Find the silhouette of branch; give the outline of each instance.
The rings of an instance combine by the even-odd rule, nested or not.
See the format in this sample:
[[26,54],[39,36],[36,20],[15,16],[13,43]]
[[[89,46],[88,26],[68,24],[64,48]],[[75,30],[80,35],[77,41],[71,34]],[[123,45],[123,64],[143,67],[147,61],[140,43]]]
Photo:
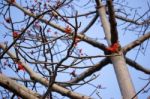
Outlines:
[[144,87],[135,94],[136,95],[131,98],[132,99],[133,99],[146,88],[150,83],[150,80]]

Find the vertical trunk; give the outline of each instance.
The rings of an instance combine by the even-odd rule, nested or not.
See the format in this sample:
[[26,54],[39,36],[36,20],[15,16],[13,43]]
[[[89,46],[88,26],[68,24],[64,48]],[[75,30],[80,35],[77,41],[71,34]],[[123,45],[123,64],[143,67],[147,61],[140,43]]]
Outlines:
[[124,56],[122,55],[123,56],[119,56],[111,57],[112,64],[113,64],[116,75],[119,85],[123,99],[131,99],[136,93],[133,85],[132,82],[128,69],[125,62]]
[[[126,64],[123,54],[120,56],[115,56],[110,58],[114,67],[114,68],[116,75],[119,85],[123,99],[131,99],[136,93],[133,85],[131,79],[128,69],[126,65]],[[98,11],[102,24],[105,34],[109,47],[111,44],[111,40],[110,25],[106,16],[106,13],[104,5],[103,7],[102,4],[98,1],[100,0],[96,0],[96,2],[98,7]],[[119,52],[122,53],[122,51]]]

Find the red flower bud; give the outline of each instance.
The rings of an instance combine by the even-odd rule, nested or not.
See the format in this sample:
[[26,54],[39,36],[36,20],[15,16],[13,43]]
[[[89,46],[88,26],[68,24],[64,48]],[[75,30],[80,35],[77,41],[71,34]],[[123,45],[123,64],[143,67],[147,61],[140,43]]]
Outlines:
[[20,62],[17,62],[18,68],[18,70],[22,70],[25,71],[25,68],[23,66]]
[[66,28],[65,27],[65,31],[68,35],[69,34],[73,31],[72,30],[69,26],[68,24]]
[[113,53],[118,52],[119,48],[119,44],[117,43],[112,44],[109,48],[108,46],[107,50]]
[[18,38],[20,34],[18,32],[14,31],[13,33],[13,37],[16,38]]

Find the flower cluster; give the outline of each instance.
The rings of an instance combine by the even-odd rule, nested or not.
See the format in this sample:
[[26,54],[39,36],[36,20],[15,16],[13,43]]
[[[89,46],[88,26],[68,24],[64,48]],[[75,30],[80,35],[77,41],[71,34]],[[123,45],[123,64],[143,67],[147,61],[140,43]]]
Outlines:
[[13,34],[13,38],[18,38],[20,34],[18,32],[14,31]]
[[71,34],[72,30],[69,26],[68,24],[66,28],[65,27],[65,31],[67,34]]
[[21,62],[17,62],[16,64],[18,65],[18,70],[22,70],[25,71],[25,69],[23,65],[22,66]]
[[111,45],[111,46],[107,48],[107,51],[109,51],[113,53],[115,53],[119,51],[119,47],[120,47],[118,42],[115,43]]

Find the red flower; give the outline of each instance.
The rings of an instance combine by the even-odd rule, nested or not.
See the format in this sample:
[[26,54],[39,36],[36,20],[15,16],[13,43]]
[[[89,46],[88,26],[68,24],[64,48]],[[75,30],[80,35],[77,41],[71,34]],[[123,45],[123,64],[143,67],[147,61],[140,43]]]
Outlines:
[[14,31],[13,34],[14,39],[15,38],[18,38],[19,37],[19,33]]
[[118,42],[115,43],[111,45],[111,46],[107,48],[107,50],[113,53],[118,52],[119,48],[119,46]]
[[25,71],[25,69],[23,65],[19,62],[17,63],[18,67],[18,70],[22,70]]
[[65,27],[65,31],[68,35],[69,34],[73,31],[72,30],[69,26],[68,24],[66,28]]

